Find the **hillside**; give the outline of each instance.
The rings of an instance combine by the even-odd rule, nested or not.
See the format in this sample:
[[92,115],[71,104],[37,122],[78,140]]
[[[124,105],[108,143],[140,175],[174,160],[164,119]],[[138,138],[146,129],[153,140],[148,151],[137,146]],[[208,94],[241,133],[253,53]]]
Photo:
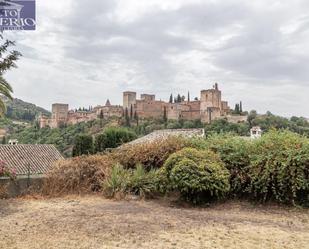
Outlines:
[[23,130],[32,126],[37,116],[41,113],[46,115],[50,115],[50,112],[46,110],[31,103],[26,102],[16,98],[12,100],[2,96],[1,98],[3,99],[6,105],[7,109],[5,116],[6,117],[0,118],[0,137],[3,143],[9,138],[13,135],[22,131]]
[[9,98],[2,97],[7,107],[6,118],[18,121],[32,122],[35,120],[36,116],[42,113],[46,115],[50,115],[50,112],[46,110],[43,108],[39,107],[34,104],[26,102],[22,100],[15,98],[12,100],[7,99]]

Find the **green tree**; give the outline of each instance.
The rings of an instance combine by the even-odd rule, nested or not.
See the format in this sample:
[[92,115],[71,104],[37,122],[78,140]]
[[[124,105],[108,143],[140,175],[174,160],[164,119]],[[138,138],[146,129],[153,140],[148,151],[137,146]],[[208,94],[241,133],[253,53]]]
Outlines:
[[[16,67],[15,61],[16,62],[22,54],[17,51],[13,50],[14,51],[9,51],[9,49],[13,46],[15,46],[15,42],[7,40],[1,45],[0,46],[0,95],[3,95],[12,100],[12,96],[13,90],[11,86],[4,78],[4,73],[11,69],[12,68]],[[0,97],[0,115],[3,116],[6,111],[6,107],[2,99]],[[2,39],[4,37],[0,36],[1,40]]]
[[137,138],[136,134],[132,131],[131,131],[126,128],[118,128],[110,127],[112,128],[107,128],[104,132],[96,137],[95,142],[95,151],[97,152],[101,152],[108,148],[115,148],[121,145],[121,144],[129,142]]
[[82,155],[86,155],[93,154],[94,150],[94,148],[93,139],[91,135],[87,135],[83,134],[85,135],[78,135],[75,139],[75,140],[72,153],[73,157]]
[[242,113],[243,112],[242,101],[240,101],[239,108],[239,112]]
[[177,103],[181,103],[182,99],[179,93],[177,96]]
[[190,102],[190,92],[188,92],[188,94],[187,101]]
[[253,126],[252,122],[257,116],[257,111],[253,110],[251,111],[250,112],[247,119],[248,122],[251,127]]
[[236,114],[240,114],[240,105],[238,104],[235,105],[234,113]]
[[6,137],[4,135],[2,138],[2,144],[6,144]]

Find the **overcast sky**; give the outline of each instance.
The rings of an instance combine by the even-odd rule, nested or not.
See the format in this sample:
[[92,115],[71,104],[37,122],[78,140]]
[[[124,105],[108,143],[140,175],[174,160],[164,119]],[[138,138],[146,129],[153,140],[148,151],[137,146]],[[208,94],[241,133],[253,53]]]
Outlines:
[[303,0],[255,0],[203,0],[199,1],[191,0],[60,0],[37,0],[37,30],[24,32],[5,31],[5,36],[15,40],[24,56],[18,63],[19,68],[5,75],[14,88],[14,96],[49,109],[54,102],[69,103],[71,108],[100,104],[104,104],[108,97],[112,104],[122,104],[122,91],[133,90],[142,93],[155,93],[158,99],[168,100],[170,93],[186,95],[189,90],[192,97],[199,96],[201,89],[211,88],[214,83],[218,82],[224,98],[229,101],[232,108],[237,101],[243,100],[245,110],[257,109],[259,113],[269,111],[285,116],[299,115],[309,117],[309,0]]

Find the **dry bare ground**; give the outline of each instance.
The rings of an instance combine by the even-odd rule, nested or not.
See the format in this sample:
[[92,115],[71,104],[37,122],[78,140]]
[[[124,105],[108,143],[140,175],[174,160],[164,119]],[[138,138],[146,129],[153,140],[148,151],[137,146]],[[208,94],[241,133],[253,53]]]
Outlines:
[[0,200],[0,248],[46,249],[53,248],[72,248],[76,249],[83,248],[87,249],[94,248],[180,248],[247,248],[281,248],[309,248],[309,211],[292,208],[285,208],[274,206],[258,207],[246,202],[239,202],[233,201],[204,208],[173,207],[170,203],[161,201],[118,201],[107,200],[97,196],[80,197],[72,196],[71,197],[52,199],[24,199]]

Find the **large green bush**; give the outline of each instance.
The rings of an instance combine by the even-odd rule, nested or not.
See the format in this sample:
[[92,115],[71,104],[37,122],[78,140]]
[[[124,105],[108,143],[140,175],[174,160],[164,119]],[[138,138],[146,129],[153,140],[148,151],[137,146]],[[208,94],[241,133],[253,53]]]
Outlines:
[[171,155],[167,160],[164,165],[171,188],[180,192],[185,199],[194,203],[198,203],[222,197],[230,190],[229,178],[230,176],[228,170],[227,170],[217,154],[209,150],[200,151],[193,148],[185,148]]
[[254,197],[264,201],[271,200],[275,200],[282,203],[299,204],[309,203],[309,143],[308,139],[294,133],[287,131],[270,131],[260,139],[254,142],[254,149],[251,155],[251,163],[249,175],[251,179],[251,183],[249,189],[250,193],[254,194]]
[[206,139],[204,146],[218,154],[228,170],[229,170],[231,175],[230,179],[231,189],[231,193],[234,195],[242,195],[249,184],[249,179],[248,172],[250,164],[250,155],[252,147],[251,141],[242,137],[235,136],[228,134],[223,135],[213,135]]
[[108,148],[115,148],[123,144],[131,141],[137,138],[137,136],[134,132],[127,129],[128,128],[124,128],[110,127],[112,128],[107,128],[104,132],[96,137],[95,142],[95,151],[97,152],[101,152]]

